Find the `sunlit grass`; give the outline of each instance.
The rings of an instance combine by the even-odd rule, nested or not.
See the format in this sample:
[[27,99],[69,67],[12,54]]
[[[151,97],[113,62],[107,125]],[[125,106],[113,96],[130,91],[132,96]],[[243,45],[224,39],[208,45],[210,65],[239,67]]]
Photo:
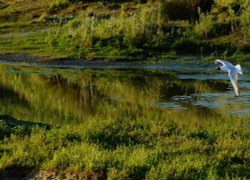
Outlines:
[[[173,52],[177,54],[196,54],[208,56],[212,55],[221,56],[234,59],[246,59],[249,55],[249,34],[248,30],[249,22],[249,4],[245,1],[241,3],[234,1],[227,7],[218,1],[205,12],[202,5],[198,8],[200,2],[192,3],[188,1],[158,1],[154,2],[150,1],[131,1],[107,3],[104,1],[93,2],[62,0],[46,1],[41,2],[35,1],[29,6],[25,6],[29,0],[18,2],[12,0],[7,2],[2,3],[2,8],[0,14],[0,22],[1,32],[5,35],[1,36],[0,54],[5,54],[10,53],[15,54],[29,54],[47,59],[51,59],[67,57],[77,57],[87,59],[125,59],[130,58],[145,59],[145,56],[169,52]],[[32,32],[34,30],[47,29],[48,33],[39,32],[32,34],[28,38],[25,36],[16,36],[10,40],[5,34],[20,34],[24,31]],[[179,15],[183,13],[183,8],[187,10],[185,18]],[[236,14],[234,4],[237,4],[240,8]],[[39,45],[34,51],[34,44]],[[39,43],[42,37],[45,42]],[[21,47],[23,43],[26,47]]]
[[161,46],[161,43],[165,43],[164,41],[163,32],[161,28],[163,18],[161,13],[157,12],[160,8],[160,4],[156,4],[156,6],[150,4],[140,8],[130,16],[126,15],[125,11],[122,7],[120,10],[119,15],[113,16],[109,18],[101,18],[94,16],[90,17],[87,12],[82,13],[76,18],[69,22],[57,31],[55,36],[49,38],[51,45],[57,49],[65,50],[64,49],[77,53],[74,56],[83,56],[91,54],[92,49],[97,52],[98,57],[98,50],[100,55],[115,56],[119,57],[123,55],[124,50],[128,49],[127,53],[140,52],[142,48],[154,46]]
[[229,125],[229,119],[221,120],[210,127],[202,128],[194,130],[161,120],[159,121],[141,118],[131,119],[125,118],[119,119],[93,119],[81,125],[69,125],[62,128],[53,128],[50,130],[46,130],[36,127],[31,129],[31,134],[18,134],[16,130],[12,129],[15,134],[1,141],[0,169],[10,168],[14,166],[39,168],[45,170],[54,170],[64,172],[85,173],[93,177],[100,176],[111,178],[151,178],[155,179],[176,178],[205,178],[212,177],[216,178],[235,177],[245,178],[249,177],[249,132],[247,127],[242,127],[234,122],[234,126]]

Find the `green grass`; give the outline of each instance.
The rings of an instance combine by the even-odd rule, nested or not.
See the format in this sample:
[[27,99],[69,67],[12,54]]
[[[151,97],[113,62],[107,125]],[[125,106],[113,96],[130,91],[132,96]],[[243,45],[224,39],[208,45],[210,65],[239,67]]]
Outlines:
[[[13,132],[1,140],[0,150],[0,169],[7,171],[12,168],[19,167],[29,168],[38,170],[58,172],[58,176],[72,173],[85,176],[117,179],[171,179],[196,178],[200,179],[215,178],[249,178],[249,160],[250,156],[249,151],[249,132],[248,127],[243,127],[228,119],[224,120],[215,119],[210,127],[194,129],[190,129],[168,121],[160,121],[141,118],[99,119],[97,118],[80,125],[68,125],[61,128],[54,128],[47,130],[37,127],[30,127],[30,131],[23,131],[23,127],[17,127],[7,130]],[[1,123],[1,132],[6,132],[6,127]]]
[[[125,11],[122,7],[119,12],[119,16],[113,17],[106,19],[101,19],[97,17],[89,17],[87,12],[82,14],[77,18],[71,21],[61,28],[60,27],[56,33],[56,36],[49,38],[53,47],[57,49],[66,50],[73,52],[75,52],[75,56],[80,56],[90,55],[92,51],[96,52],[96,55],[108,56],[122,56],[123,52],[128,52],[128,55],[133,53],[142,51],[143,48],[149,48],[153,45],[154,46],[160,46],[160,41],[159,37],[162,33],[160,27],[161,15],[156,13],[156,11],[151,4],[150,6],[143,8],[138,8],[138,12],[133,15],[129,17],[125,14]],[[152,14],[155,16],[150,16],[147,14]]]
[[47,35],[48,37],[48,32],[44,31],[45,32],[39,31],[33,31],[29,32],[9,34],[8,34],[0,36],[0,54],[15,54],[20,55],[25,54],[30,55],[35,57],[39,57],[45,59],[50,59],[57,58],[68,57],[70,56],[70,52],[66,51],[60,52],[55,50],[49,45]]
[[[192,54],[209,56],[214,53],[217,56],[234,59],[236,58],[247,59],[249,56],[249,19],[249,4],[242,2],[229,3],[229,6],[225,6],[218,1],[214,2],[213,6],[202,4],[192,4],[186,1],[158,1],[154,2],[148,1],[147,3],[139,1],[115,1],[111,3],[107,3],[102,1],[93,2],[61,0],[38,2],[32,2],[32,6],[25,6],[24,3],[28,3],[28,0],[17,3],[13,0],[1,4],[2,9],[0,13],[1,30],[1,34],[0,54],[27,54],[47,59],[51,59],[67,57],[76,57],[88,59],[124,59],[133,57],[137,59],[145,59],[145,56],[170,52],[174,52],[178,55],[183,54]],[[36,31],[38,33],[33,33],[28,36],[16,36],[12,40],[4,34],[19,34]],[[186,18],[178,15],[183,9],[187,10]],[[240,10],[236,13],[234,4],[240,5]],[[41,29],[46,29],[49,33],[44,33]],[[24,16],[19,16],[21,12]],[[175,12],[171,11],[174,7]]]

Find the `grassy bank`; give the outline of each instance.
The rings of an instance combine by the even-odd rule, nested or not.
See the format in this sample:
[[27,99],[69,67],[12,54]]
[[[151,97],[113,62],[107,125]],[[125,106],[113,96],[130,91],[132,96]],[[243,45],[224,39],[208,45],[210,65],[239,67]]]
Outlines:
[[247,179],[250,177],[249,128],[242,126],[239,121],[233,121],[229,119],[214,119],[211,123],[209,127],[192,128],[181,125],[173,120],[146,119],[142,117],[135,118],[105,119],[96,119],[77,125],[69,125],[62,128],[56,128],[46,129],[35,124],[31,125],[8,126],[7,121],[1,121],[0,127],[1,131],[0,160],[0,178],[13,177],[18,178],[28,176],[32,170],[44,177],[47,175],[64,178],[70,177],[114,179],[190,179],[203,179],[234,178]]
[[[97,58],[117,59],[130,57],[137,58],[143,58],[146,56],[165,53],[178,54],[194,54],[202,56],[207,56],[222,57],[235,59],[239,58],[246,59],[249,57],[250,40],[249,23],[249,10],[250,6],[248,1],[241,1],[229,0],[225,2],[208,0],[203,2],[197,1],[163,1],[114,1],[110,2],[104,1],[89,2],[81,1],[60,0],[39,2],[29,2],[28,0],[19,2],[12,0],[1,3],[0,21],[1,23],[1,33],[0,54],[13,53],[24,54],[28,54],[45,58],[75,57],[92,59]],[[25,3],[31,3],[31,6],[24,6]],[[39,31],[44,28],[47,33]]]

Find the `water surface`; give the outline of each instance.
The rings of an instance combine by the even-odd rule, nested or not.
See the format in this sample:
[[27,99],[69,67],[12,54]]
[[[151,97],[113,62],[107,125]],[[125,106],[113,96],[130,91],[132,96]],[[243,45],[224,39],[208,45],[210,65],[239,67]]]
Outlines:
[[34,59],[32,63],[28,63],[22,60],[11,61],[2,59],[0,67],[1,71],[0,86],[0,108],[3,114],[7,114],[17,119],[22,120],[36,122],[43,122],[52,125],[60,125],[74,123],[83,123],[94,118],[121,118],[125,116],[133,118],[139,117],[150,118],[163,118],[167,121],[178,121],[184,124],[193,124],[197,125],[207,123],[216,117],[240,119],[244,120],[244,124],[249,124],[250,110],[250,76],[248,71],[244,69],[244,75],[240,76],[239,85],[241,92],[241,97],[235,97],[226,74],[215,71],[213,62],[205,62],[198,59],[163,60],[148,62],[88,62],[73,60],[69,60],[50,62],[42,62]]

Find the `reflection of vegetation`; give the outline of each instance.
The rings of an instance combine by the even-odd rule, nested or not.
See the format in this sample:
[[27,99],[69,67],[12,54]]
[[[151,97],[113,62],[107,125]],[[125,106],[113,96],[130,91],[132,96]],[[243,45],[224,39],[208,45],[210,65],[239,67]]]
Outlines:
[[[15,67],[10,67],[2,66],[2,70],[12,74],[3,74],[1,79],[2,89],[17,95],[13,96],[2,96],[5,100],[0,102],[6,111],[14,113],[15,117],[22,119],[46,121],[52,123],[61,124],[65,122],[73,122],[73,120],[80,122],[86,120],[91,116],[102,117],[112,117],[116,118],[120,116],[132,116],[134,117],[143,115],[149,118],[156,116],[162,116],[163,119],[172,111],[164,111],[163,116],[159,108],[153,107],[149,103],[164,101],[168,101],[173,95],[185,95],[197,92],[205,92],[209,91],[217,86],[207,82],[197,81],[196,83],[190,82],[183,83],[183,81],[175,80],[174,74],[145,71],[141,72],[105,70],[107,71],[53,70],[54,74],[48,73],[52,70],[46,70],[47,75],[42,73],[42,71],[38,69],[31,70],[27,68],[20,69]],[[192,119],[196,119],[191,113]],[[29,112],[28,115],[23,112]]]

